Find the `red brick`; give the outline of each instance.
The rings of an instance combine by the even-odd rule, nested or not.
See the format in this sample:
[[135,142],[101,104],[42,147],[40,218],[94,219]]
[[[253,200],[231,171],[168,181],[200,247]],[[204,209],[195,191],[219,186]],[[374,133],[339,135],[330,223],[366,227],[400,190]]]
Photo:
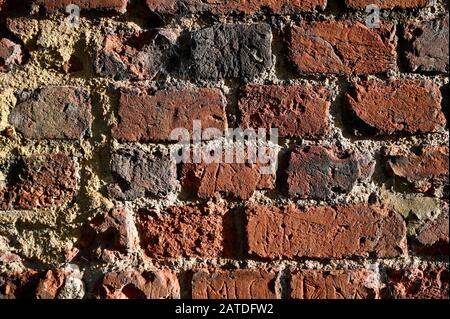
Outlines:
[[217,197],[220,194],[236,198],[247,199],[251,198],[256,190],[269,190],[275,188],[275,176],[268,174],[262,174],[260,170],[261,165],[255,164],[239,164],[214,163],[210,164],[183,164],[181,171],[181,183],[186,192],[191,195],[206,199]]
[[425,7],[432,1],[428,0],[345,0],[347,6],[353,8],[361,9],[365,9],[369,5],[374,4],[380,8],[387,9],[400,8],[404,9],[409,8],[414,8]]
[[241,269],[242,270],[223,271],[219,270],[212,272],[203,271],[195,273],[192,280],[192,299],[276,299],[281,297],[276,283],[277,277],[275,273],[263,270],[259,270]]
[[449,208],[446,202],[440,215],[434,220],[427,223],[420,228],[417,232],[413,246],[414,252],[415,250],[418,254],[437,255],[450,255],[449,236]]
[[93,117],[91,113],[91,102],[89,92],[85,89],[73,87],[45,87],[32,91],[24,91],[19,94],[19,100],[17,104],[11,111],[9,118],[9,122],[21,133],[27,138],[40,140],[44,139],[67,140],[78,140],[90,134]]
[[373,257],[385,258],[405,255],[407,251],[406,244],[406,226],[401,216],[385,208],[384,207],[361,205],[331,207],[325,206],[302,208],[291,205],[281,207],[257,205],[251,205],[246,208],[247,222],[246,226],[248,253],[253,256],[271,259],[308,257],[313,258]]
[[383,25],[378,29],[370,29],[360,22],[344,21],[326,21],[324,22],[303,22],[298,26],[292,27],[288,36],[289,57],[300,73],[341,74],[367,74],[384,73],[395,68],[396,52],[395,27],[391,25]]
[[152,94],[145,92],[122,92],[119,104],[119,123],[113,130],[113,137],[121,141],[134,142],[139,141],[143,142],[156,141],[171,141],[171,132],[177,128],[183,128],[188,130],[192,135],[193,129],[193,120],[200,120],[203,128],[216,128],[223,132],[227,125],[225,110],[224,98],[220,90],[216,89],[203,88],[195,89],[182,89],[170,88],[162,91],[159,90]]
[[295,299],[371,299],[379,297],[379,291],[380,283],[377,274],[369,270],[361,269],[359,270],[333,270],[329,271],[319,270],[299,270],[292,273],[290,280],[290,298]]
[[126,11],[128,0],[31,0],[35,3],[41,5],[48,11],[52,11],[56,10],[65,9],[68,5],[73,4],[78,6],[82,9],[87,10],[93,9],[98,10],[114,10],[121,13],[127,12]]
[[425,269],[414,268],[399,270],[392,270],[388,271],[388,275],[389,281],[387,287],[387,297],[398,299],[449,299],[449,271],[447,267],[431,266]]
[[[28,209],[58,207],[63,205],[74,198],[77,192],[78,184],[78,168],[73,159],[63,154],[44,154],[40,155],[33,155],[29,157],[18,160],[11,168],[11,173],[6,172],[7,182],[2,191],[2,187],[0,184],[0,199],[4,199],[0,202],[0,209],[9,209],[13,208]],[[14,174],[15,178],[8,181],[9,174]]]
[[118,272],[107,273],[103,278],[99,292],[97,297],[107,299],[176,299],[180,298],[180,288],[176,274],[169,270],[158,270],[156,271],[145,271],[141,273],[136,271]]
[[81,239],[76,246],[81,252],[77,255],[85,260],[99,260],[111,263],[129,257],[133,251],[138,242],[138,236],[131,211],[127,209],[121,208],[119,209],[114,209],[103,215],[99,215],[91,220],[85,225]]
[[295,148],[291,153],[287,173],[287,185],[289,196],[298,196],[304,199],[327,199],[339,193],[349,193],[358,181],[365,180],[372,175],[375,166],[375,162],[369,158],[349,150],[341,153],[319,146],[304,146]]
[[178,31],[171,29],[143,30],[123,30],[119,29],[107,34],[102,45],[98,50],[95,65],[96,72],[102,76],[108,77],[117,80],[150,80],[159,75],[169,73],[176,65]]
[[231,250],[234,244],[232,241],[234,235],[233,228],[232,215],[224,207],[212,205],[210,206],[184,206],[178,207],[174,206],[166,208],[159,212],[153,209],[149,210],[142,210],[139,215],[139,223],[138,227],[141,239],[141,245],[148,257],[157,259],[168,258],[195,257],[218,257],[227,256],[235,252]]
[[431,71],[448,73],[449,69],[449,16],[447,13],[444,17],[430,21],[413,23],[408,24],[405,28],[405,37],[408,42],[411,49],[407,54],[407,58],[409,62],[410,66],[413,71]]
[[372,80],[355,83],[346,95],[346,105],[355,113],[356,117],[372,128],[386,134],[399,133],[427,133],[436,132],[442,129],[446,121],[441,109],[441,103],[442,97],[439,87],[432,82],[427,80],[396,79],[388,82],[384,82],[376,80]]
[[150,10],[160,13],[176,14],[185,13],[192,13],[211,12],[217,14],[226,14],[236,11],[251,14],[258,12],[263,8],[269,8],[272,12],[280,14],[286,14],[303,11],[310,11],[318,9],[324,9],[326,5],[326,0],[250,0],[245,2],[238,0],[227,0],[223,1],[207,0],[146,0]]
[[438,145],[436,146],[424,146],[419,150],[414,152],[399,148],[393,148],[388,151],[389,159],[387,163],[387,170],[389,174],[400,181],[404,180],[410,184],[417,192],[434,193],[439,189],[448,186],[449,174],[449,149],[448,145]]
[[21,46],[18,44],[6,38],[0,38],[0,73],[4,73],[13,70],[23,63],[24,57]]
[[250,127],[255,129],[264,128],[268,129],[273,128],[278,128],[280,137],[311,138],[323,137],[329,131],[329,111],[331,103],[329,102],[331,93],[327,88],[319,86],[307,85],[290,85],[286,86],[270,85],[246,85],[241,91],[239,101],[239,110],[241,114],[240,126],[244,128]]

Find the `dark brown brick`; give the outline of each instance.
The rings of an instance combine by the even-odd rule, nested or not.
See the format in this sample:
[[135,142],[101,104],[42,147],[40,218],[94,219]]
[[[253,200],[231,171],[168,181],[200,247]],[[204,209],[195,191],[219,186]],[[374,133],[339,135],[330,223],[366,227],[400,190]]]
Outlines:
[[301,270],[295,271],[291,274],[290,283],[290,298],[295,299],[371,299],[379,297],[379,291],[380,283],[377,274],[369,270],[362,269],[358,270],[333,270],[329,271],[319,270]]
[[192,76],[197,79],[212,80],[217,80],[225,78],[240,78],[246,80],[255,78],[270,70],[273,64],[272,57],[272,34],[270,26],[264,23],[246,25],[236,24],[220,24],[193,32],[191,36],[191,58],[189,64],[192,71]]
[[87,10],[93,9],[100,10],[113,10],[122,13],[126,12],[128,0],[67,0],[33,0],[31,1],[42,6],[48,11],[52,11],[56,10],[65,9],[68,5],[73,4],[78,6],[82,9]]
[[18,44],[6,38],[0,37],[0,73],[4,73],[13,70],[23,63],[24,57],[21,46]]
[[330,90],[324,87],[308,85],[290,85],[286,86],[270,85],[246,85],[241,91],[239,101],[239,110],[241,114],[240,126],[244,128],[265,129],[278,128],[280,137],[311,138],[323,137],[328,132],[329,128]]
[[278,207],[267,205],[250,205],[246,208],[247,222],[246,226],[248,253],[253,256],[271,259],[308,257],[313,258],[375,257],[381,258],[402,256],[406,254],[406,226],[401,216],[385,208],[360,204],[359,205],[331,207],[327,206],[322,206],[307,208],[300,208],[292,205],[288,206]]
[[414,268],[399,270],[392,270],[388,271],[388,276],[389,280],[386,291],[386,297],[398,299],[449,299],[449,271],[447,267],[431,266],[424,269]]
[[119,123],[113,130],[113,137],[121,141],[134,142],[139,141],[143,142],[156,141],[171,141],[171,131],[177,128],[183,128],[188,130],[192,135],[193,129],[193,120],[200,120],[203,128],[216,128],[223,132],[227,125],[225,110],[224,98],[220,90],[216,89],[203,88],[197,89],[181,89],[171,88],[163,91],[157,91],[153,94],[148,94],[145,92],[125,92],[121,93],[119,108]]
[[360,22],[346,21],[327,21],[323,22],[303,22],[299,25],[292,27],[287,39],[290,59],[295,65],[300,73],[341,74],[368,74],[383,73],[395,69],[396,51],[395,27],[391,25],[383,25],[378,29],[370,29]]
[[64,140],[78,140],[90,134],[92,122],[91,107],[91,102],[89,93],[86,89],[71,87],[46,87],[32,91],[23,91],[18,96],[19,100],[17,104],[11,111],[8,122],[27,138],[39,140],[45,139]]
[[448,186],[449,174],[449,149],[448,145],[438,145],[436,146],[425,146],[420,149],[413,152],[403,148],[393,148],[388,151],[389,159],[387,163],[387,170],[389,174],[400,181],[405,181],[411,185],[417,192],[434,193],[441,188]]
[[2,192],[2,186],[0,185],[0,203],[0,209],[13,209],[11,208],[28,209],[58,207],[63,205],[74,198],[77,192],[78,186],[78,168],[74,160],[63,154],[43,154],[41,155],[33,155],[26,158],[21,158],[12,163],[6,173],[7,180]]
[[178,33],[176,30],[168,29],[156,29],[154,30],[120,30],[106,35],[102,47],[98,50],[95,65],[97,73],[103,76],[112,78],[116,80],[150,80],[159,75],[168,74],[176,65]]
[[444,17],[435,20],[424,22],[408,24],[405,28],[405,37],[409,42],[411,49],[411,51],[407,53],[407,58],[411,67],[412,71],[434,71],[448,73],[449,69],[449,17],[447,13]]
[[374,4],[380,8],[387,9],[399,8],[403,9],[412,8],[418,8],[427,6],[431,1],[429,0],[345,0],[347,6],[353,8],[361,9],[365,9],[369,5]]
[[446,120],[441,108],[442,95],[438,86],[429,80],[419,80],[398,79],[387,82],[384,82],[376,80],[372,80],[354,83],[353,87],[349,89],[345,99],[346,105],[354,112],[355,116],[366,124],[382,133],[388,134],[399,133],[428,133],[440,131],[445,126]]
[[112,263],[118,260],[124,259],[130,256],[138,242],[138,237],[137,230],[134,223],[132,212],[124,208],[114,209],[103,215],[98,215],[87,223],[83,230],[82,236],[76,246],[80,251],[78,256],[85,260],[100,260],[106,262]]
[[217,257],[228,256],[235,252],[231,250],[234,244],[233,242],[234,230],[231,214],[224,207],[212,205],[210,206],[184,206],[178,207],[174,206],[166,208],[159,212],[156,210],[144,210],[139,213],[139,224],[138,228],[140,233],[142,247],[148,257],[160,259],[165,258],[198,257]]
[[351,151],[341,152],[341,153],[319,146],[305,146],[298,147],[291,152],[287,174],[287,188],[290,196],[298,196],[304,199],[327,199],[341,193],[349,193],[358,181],[363,181],[369,178],[374,172],[375,162],[370,158]]
[[210,0],[205,1],[203,0],[147,0],[147,4],[150,10],[160,13],[171,14],[184,14],[210,12],[217,14],[225,14],[237,11],[248,14],[252,14],[257,12],[264,8],[268,8],[271,12],[281,14],[286,14],[304,11],[310,11],[318,9],[324,9],[326,4],[326,0],[251,0],[247,1],[233,0],[218,1]]
[[0,276],[0,299],[34,299],[37,285],[39,282],[39,274],[35,271],[30,270],[28,271],[19,272],[1,273]]
[[239,269],[241,270],[225,271],[218,270],[213,272],[202,271],[195,273],[192,280],[192,299],[276,299],[281,297],[276,284],[276,274],[272,272],[261,270]]
[[163,270],[138,272],[134,271],[106,273],[102,281],[98,296],[99,298],[110,299],[176,299],[180,298],[180,288],[176,274],[169,270]]
[[135,148],[123,148],[116,151],[112,154],[112,162],[111,167],[115,183],[109,186],[109,194],[116,199],[127,200],[133,200],[141,197],[152,196],[164,197],[176,190],[178,184],[177,177],[176,163],[167,152],[156,150],[152,152],[148,152]]

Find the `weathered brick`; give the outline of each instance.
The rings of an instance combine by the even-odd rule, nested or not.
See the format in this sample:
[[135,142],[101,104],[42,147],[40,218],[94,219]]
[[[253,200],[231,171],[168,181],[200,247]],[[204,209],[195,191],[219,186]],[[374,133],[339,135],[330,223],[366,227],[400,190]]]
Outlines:
[[362,269],[358,270],[333,270],[329,271],[319,270],[299,270],[292,273],[290,279],[290,298],[295,299],[371,299],[379,297],[380,282],[376,273],[369,270]]
[[442,129],[446,122],[445,117],[441,109],[441,104],[442,96],[438,86],[429,80],[419,80],[398,79],[387,82],[375,80],[371,80],[354,83],[347,93],[345,99],[345,104],[353,111],[355,116],[370,127],[384,134],[403,133],[411,134],[436,132]]
[[280,298],[280,294],[276,282],[276,274],[265,270],[261,270],[239,269],[239,270],[226,271],[218,270],[211,273],[206,271],[201,271],[194,274],[192,281],[192,299],[273,299]]
[[365,74],[384,73],[395,68],[396,52],[395,26],[386,24],[377,29],[370,29],[360,22],[344,21],[326,21],[324,22],[304,22],[297,26],[292,27],[287,38],[290,59],[295,65],[300,73],[353,74]]
[[30,271],[19,272],[3,273],[0,274],[0,299],[33,299],[35,295],[36,288],[39,281],[39,274],[35,271],[30,270]]
[[19,159],[6,171],[7,182],[3,187],[3,192],[0,184],[0,209],[8,209],[15,208],[28,209],[58,207],[73,199],[77,192],[78,184],[78,169],[75,161],[66,155],[62,154],[42,154]]
[[407,57],[412,71],[434,71],[448,73],[449,69],[449,17],[447,13],[445,16],[439,19],[424,22],[408,24],[405,28],[405,37],[409,42],[411,48],[410,52],[407,52]]
[[388,276],[389,280],[386,291],[386,298],[405,299],[449,299],[449,271],[447,267],[431,266],[425,269],[414,268],[399,270],[392,270],[388,271]]
[[291,205],[281,207],[257,205],[249,205],[246,209],[247,222],[246,227],[248,250],[249,255],[270,259],[307,257],[312,258],[374,257],[380,258],[401,256],[407,253],[406,242],[406,226],[401,216],[394,212],[382,207],[359,204],[360,205],[331,207],[325,206],[302,208]]
[[32,91],[23,91],[18,96],[18,103],[11,111],[8,122],[27,138],[39,140],[45,139],[66,140],[78,140],[90,134],[92,122],[91,103],[89,92],[85,89],[72,87],[46,87]]
[[304,11],[310,11],[320,9],[324,9],[326,5],[326,0],[251,0],[247,1],[233,0],[218,1],[212,0],[147,0],[147,4],[150,10],[160,13],[171,14],[183,14],[209,12],[217,14],[225,14],[233,12],[242,12],[248,14],[252,14],[258,12],[263,8],[267,8],[274,13],[282,14],[286,14]]
[[291,152],[287,172],[287,189],[290,196],[298,196],[304,199],[327,199],[340,193],[349,193],[358,181],[362,181],[368,179],[374,172],[375,162],[367,156],[362,155],[349,150],[349,151],[339,153],[321,146],[303,146],[296,148]]
[[133,142],[166,141],[171,141],[171,131],[177,128],[183,128],[188,130],[192,135],[193,129],[193,120],[200,120],[203,128],[216,128],[222,131],[227,127],[227,121],[225,111],[224,98],[220,90],[216,89],[203,88],[197,89],[181,89],[171,88],[166,90],[158,91],[152,94],[144,92],[122,92],[119,104],[119,123],[113,130],[113,137],[121,141]]
[[427,6],[431,1],[429,0],[345,0],[345,2],[348,7],[360,9],[365,9],[369,5],[373,4],[383,9],[388,9],[399,8],[403,9],[412,8],[418,8]]
[[241,114],[240,126],[244,128],[250,127],[255,129],[264,128],[268,129],[273,128],[278,128],[280,137],[311,138],[316,138],[324,136],[329,131],[329,111],[331,103],[329,101],[331,92],[324,87],[308,85],[290,85],[286,86],[270,85],[248,85],[243,87],[240,93],[239,104],[239,110]]
[[118,30],[114,33],[107,34],[104,39],[103,45],[98,49],[95,65],[97,73],[103,76],[112,78],[116,80],[150,80],[161,74],[166,74],[177,65],[177,43],[179,34],[176,30],[170,29],[157,29],[153,30]]
[[273,65],[271,48],[272,38],[271,28],[268,24],[260,23],[258,24],[243,25],[235,24],[221,24],[195,31],[191,35],[191,57],[189,63],[193,78],[209,80],[216,80],[226,78],[240,78],[246,80],[255,78],[262,75],[265,72],[269,72]]
[[98,295],[99,298],[112,299],[176,299],[180,298],[180,288],[176,274],[169,270],[163,269],[165,270],[149,271],[145,271],[141,273],[135,271],[119,272],[106,273],[102,280]]
[[399,181],[404,180],[410,184],[416,191],[434,193],[440,188],[448,186],[449,174],[449,149],[448,145],[438,145],[436,146],[425,146],[415,152],[402,148],[393,148],[387,151],[389,158],[387,164],[387,172],[392,176],[399,179]]
[[152,152],[148,152],[135,148],[123,148],[113,152],[111,167],[115,183],[109,186],[109,192],[112,197],[123,200],[133,200],[140,197],[151,196],[156,196],[160,197],[165,196],[175,191],[178,185],[177,176],[176,163],[167,152],[158,150]]
[[128,0],[31,0],[36,4],[43,6],[47,11],[52,11],[56,10],[65,9],[68,5],[73,4],[78,6],[82,9],[87,10],[95,9],[96,10],[113,10],[122,13],[126,12]]
[[260,168],[261,166],[257,164],[228,164],[224,163],[200,164],[182,164],[181,175],[181,183],[186,192],[192,195],[207,199],[216,197],[220,194],[242,199],[250,199],[257,190],[269,190],[275,188],[275,176],[270,174],[262,174]]
[[0,73],[4,73],[13,70],[18,66],[22,64],[24,57],[21,46],[18,44],[6,38],[0,37]]
[[234,246],[233,238],[234,234],[234,228],[231,214],[222,206],[184,206],[178,207],[174,206],[166,208],[159,212],[155,210],[142,210],[139,215],[139,229],[141,240],[141,245],[148,257],[157,259],[166,258],[195,257],[215,257],[228,256],[236,252],[232,250]]
[[99,260],[112,263],[117,260],[124,259],[130,256],[138,242],[138,237],[137,230],[135,226],[131,211],[122,207],[121,209],[114,209],[103,215],[96,216],[85,225],[81,238],[76,246],[79,251],[78,257],[88,260]]
[[429,222],[419,229],[415,237],[415,241],[412,246],[415,251],[420,254],[435,255],[450,255],[449,236],[449,208],[447,203],[445,203],[442,213],[433,221]]

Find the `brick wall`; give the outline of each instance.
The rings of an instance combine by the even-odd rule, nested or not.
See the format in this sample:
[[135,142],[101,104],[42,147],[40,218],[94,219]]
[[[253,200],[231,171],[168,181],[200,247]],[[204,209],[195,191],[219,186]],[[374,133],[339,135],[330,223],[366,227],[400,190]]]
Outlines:
[[[60,0],[0,0],[0,298],[283,298],[306,299],[329,298],[448,298],[449,243],[448,174],[449,157],[448,102],[448,3],[444,1],[287,0],[213,1],[187,0],[118,0],[102,1]],[[170,132],[179,126],[191,130],[194,119],[211,128],[279,128],[278,166],[275,174],[262,175],[258,163],[176,163],[169,153],[175,143]],[[370,28],[365,24],[368,3],[381,7],[380,28]],[[72,3],[82,8],[79,28],[66,23],[65,7]]]

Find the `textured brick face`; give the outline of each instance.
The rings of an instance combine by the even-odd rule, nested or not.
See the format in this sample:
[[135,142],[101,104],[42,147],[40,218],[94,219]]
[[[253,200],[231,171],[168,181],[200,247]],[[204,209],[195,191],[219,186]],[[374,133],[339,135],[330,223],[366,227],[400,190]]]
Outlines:
[[389,174],[395,178],[403,179],[407,181],[416,191],[433,193],[437,189],[448,185],[449,173],[449,149],[447,145],[439,145],[437,146],[427,146],[414,153],[406,150],[390,150],[390,158],[387,163],[387,170]]
[[107,273],[102,280],[99,290],[99,297],[107,299],[176,299],[180,298],[180,288],[176,274],[168,270],[162,270],[154,272],[148,271],[141,273],[131,271],[127,272],[119,272]]
[[187,13],[193,13],[208,12],[224,14],[236,11],[251,14],[256,12],[263,8],[268,8],[275,13],[290,13],[302,11],[310,11],[316,9],[324,8],[326,4],[326,0],[251,0],[247,1],[233,0],[218,1],[210,0],[205,1],[199,0],[147,0],[148,7],[153,11],[172,14]]
[[6,38],[0,38],[0,73],[7,72],[15,68],[22,63],[23,59],[23,55],[21,47],[17,44],[10,40]]
[[246,210],[247,220],[246,230],[248,243],[248,254],[255,256],[272,259],[304,257],[317,258],[339,258],[357,256],[395,257],[404,255],[406,251],[406,229],[404,221],[396,213],[380,207],[363,205],[331,207],[326,206],[303,209],[292,206],[277,207],[273,206],[249,205]]
[[229,241],[233,238],[233,230],[231,216],[224,208],[219,206],[203,207],[185,206],[177,207],[173,206],[165,209],[159,213],[154,210],[141,211],[139,215],[139,230],[141,238],[141,244],[148,257],[153,258],[205,257],[209,258],[225,256],[231,253],[230,248],[234,244]]
[[178,34],[175,30],[167,29],[156,30],[142,31],[144,30],[112,33],[106,35],[103,44],[98,50],[95,64],[96,72],[102,76],[108,77],[117,80],[151,80],[159,74],[167,74],[175,62],[176,50],[176,45]]
[[142,141],[170,141],[172,130],[179,128],[187,129],[192,134],[194,121],[200,121],[203,128],[216,128],[222,131],[226,128],[227,122],[225,111],[224,98],[219,90],[203,88],[201,89],[177,89],[173,88],[162,91],[158,91],[154,94],[122,93],[120,98],[119,113],[119,124],[113,129],[113,136],[121,141],[133,142]]
[[450,255],[449,236],[449,210],[447,202],[440,215],[433,221],[431,221],[419,229],[415,238],[416,244],[413,246],[415,251],[416,251],[420,254],[437,255]]
[[170,155],[158,152],[146,152],[136,148],[123,148],[115,152],[112,157],[111,169],[116,183],[109,186],[109,191],[110,195],[116,198],[126,200],[133,200],[140,197],[149,196],[156,196],[163,197],[176,190],[177,184],[177,175],[175,162],[171,159]]
[[304,270],[300,270],[291,274],[290,283],[290,298],[297,299],[371,299],[379,297],[379,280],[377,274],[368,270],[340,270],[326,271]]
[[280,297],[276,290],[276,274],[274,273],[262,270],[247,270],[223,271],[219,271],[210,273],[206,272],[198,272],[194,274],[192,281],[192,297],[195,299],[275,299]]
[[375,80],[371,80],[359,83],[355,83],[353,88],[350,89],[346,96],[346,103],[352,111],[353,110],[357,117],[369,126],[385,134],[402,133],[427,133],[436,132],[443,129],[446,121],[445,117],[441,109],[442,96],[438,86],[427,80],[399,80],[390,81],[386,83]]
[[181,172],[181,183],[186,191],[201,198],[213,198],[221,194],[225,196],[229,196],[242,199],[248,199],[258,190],[273,189],[275,186],[275,176],[261,173],[261,166],[257,164],[183,164]]
[[289,50],[289,57],[300,73],[357,74],[369,74],[384,73],[394,68],[396,56],[395,49],[395,26],[386,24],[379,29],[370,29],[358,22],[346,21],[328,21],[326,22],[304,22],[297,26],[292,27],[288,36],[287,43]]
[[92,9],[109,10],[113,10],[124,13],[126,10],[128,0],[88,0],[90,1],[82,0],[31,0],[35,3],[43,6],[45,9],[50,11],[54,10],[65,9],[67,5],[73,4],[78,6],[83,9]]
[[429,4],[431,0],[345,0],[345,2],[350,8],[365,9],[369,5],[373,4],[381,8],[387,9],[396,8],[416,8],[423,7]]
[[8,209],[15,208],[30,209],[56,207],[60,206],[74,198],[78,187],[78,170],[74,160],[63,154],[45,154],[41,155],[35,155],[19,160],[12,170],[11,174],[19,174],[2,189],[0,182],[0,209]]
[[413,23],[406,26],[405,31],[405,38],[408,40],[412,50],[407,53],[407,58],[412,70],[415,71],[426,71],[449,72],[449,17],[447,14],[445,17],[427,22]]
[[248,85],[241,90],[239,101],[239,110],[241,114],[240,126],[244,128],[252,128],[256,129],[261,128],[269,129],[274,128],[278,128],[280,137],[321,137],[325,135],[329,128],[330,91],[323,87],[315,87],[308,85],[304,86]]
[[326,199],[335,194],[350,192],[356,184],[358,180],[363,180],[372,175],[375,163],[369,157],[349,152],[344,152],[340,155],[328,149],[318,146],[297,147],[290,155],[289,166],[287,170],[287,186],[289,195],[307,199]]
[[261,24],[241,25],[232,24],[224,25],[218,25],[193,32],[191,36],[191,58],[190,63],[193,77],[200,79],[211,80],[217,80],[225,78],[236,78],[251,79],[260,75],[265,72],[269,72],[272,67],[272,54],[271,50],[272,36],[270,26],[266,24],[260,23]]
[[9,121],[15,128],[27,138],[40,140],[44,139],[63,140],[78,140],[84,137],[90,133],[92,123],[91,104],[89,92],[82,88],[68,87],[44,87],[44,88],[29,92],[21,92],[19,96],[19,101],[10,114]]

